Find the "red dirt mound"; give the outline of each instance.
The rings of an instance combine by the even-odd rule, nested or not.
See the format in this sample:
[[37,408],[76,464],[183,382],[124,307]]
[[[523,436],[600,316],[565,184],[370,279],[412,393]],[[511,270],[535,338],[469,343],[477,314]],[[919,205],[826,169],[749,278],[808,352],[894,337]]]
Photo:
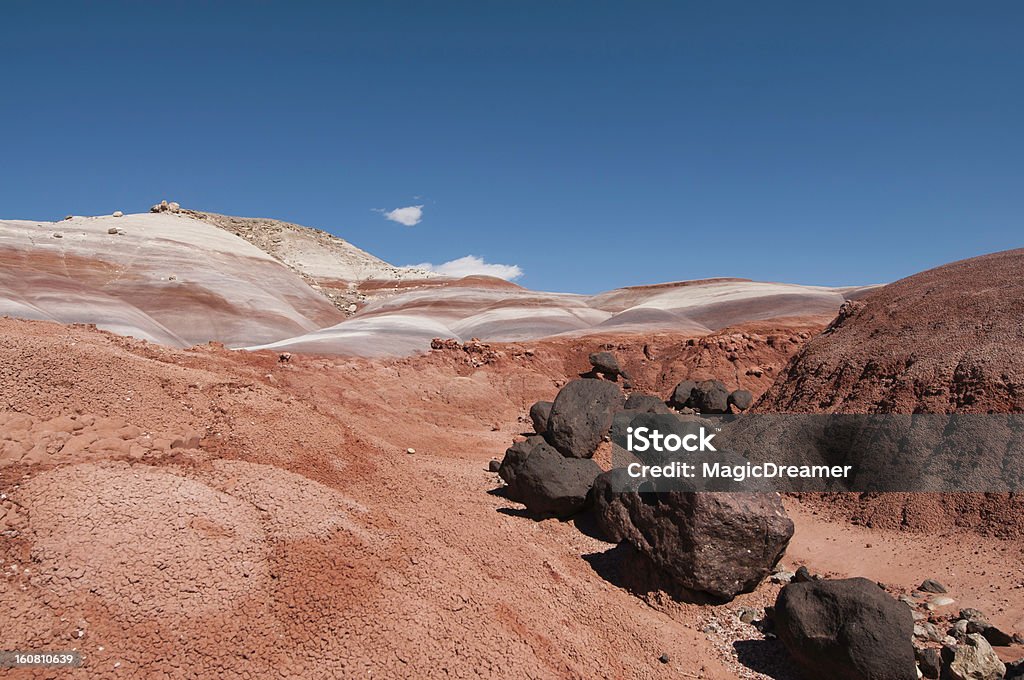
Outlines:
[[[1012,413],[1024,410],[1024,248],[956,262],[908,277],[873,292],[861,301],[847,303],[833,323],[800,350],[754,408],[757,412],[844,413]],[[1024,498],[1019,495],[981,494],[854,494],[829,496],[821,505],[826,511],[839,513],[865,525],[930,531],[954,525],[1009,536],[1024,535]]]
[[757,407],[762,412],[1009,413],[1024,409],[1024,248],[960,261],[914,275],[877,290],[858,302],[848,303],[832,325],[802,349]]

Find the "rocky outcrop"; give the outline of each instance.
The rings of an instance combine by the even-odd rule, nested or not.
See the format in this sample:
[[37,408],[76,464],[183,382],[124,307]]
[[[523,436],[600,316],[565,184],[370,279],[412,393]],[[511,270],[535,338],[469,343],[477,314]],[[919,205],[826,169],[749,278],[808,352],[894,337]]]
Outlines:
[[181,206],[176,202],[169,202],[164,200],[157,204],[153,205],[150,209],[150,212],[155,213],[168,212],[177,213],[181,212]]
[[546,435],[547,440],[564,455],[577,458],[588,458],[592,456],[601,440],[610,428],[613,414],[624,406],[624,397],[617,385],[597,379],[585,378],[569,382],[558,394],[551,408]]
[[823,580],[790,584],[783,588],[777,599],[774,611],[775,632],[808,680],[915,680],[918,676],[912,639],[914,623],[910,608],[886,594],[876,583],[862,578]]
[[958,645],[952,653],[948,648],[943,649],[948,661],[948,675],[951,680],[1003,680],[1006,674],[1006,667],[996,654],[989,643],[982,635],[975,633],[967,636],[963,644]]
[[[1024,412],[1024,352],[1020,321],[1024,316],[1024,278],[1006,273],[1024,271],[1024,248],[959,261],[911,276],[868,293],[858,304],[846,306],[827,330],[812,339],[799,351],[753,409],[761,413],[796,413],[1003,414]],[[860,519],[868,517],[875,527],[933,531],[952,524],[1011,537],[1024,536],[1020,518],[1024,508],[1024,495],[949,493],[857,496],[829,499],[830,508]],[[1011,470],[1008,480],[1019,479],[1019,462],[994,454],[982,461],[952,440],[929,465],[941,479],[960,479],[959,472],[978,480],[975,489]],[[985,454],[998,451],[999,446],[986,446]],[[920,468],[911,458],[910,469]]]

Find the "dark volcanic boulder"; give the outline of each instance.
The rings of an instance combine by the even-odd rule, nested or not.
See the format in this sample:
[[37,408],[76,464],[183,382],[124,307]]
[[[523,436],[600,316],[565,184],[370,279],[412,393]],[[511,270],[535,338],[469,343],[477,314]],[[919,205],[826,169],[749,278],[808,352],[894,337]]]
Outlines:
[[505,494],[510,500],[520,501],[519,487],[517,481],[519,471],[526,459],[536,446],[545,443],[542,436],[534,436],[520,442],[515,443],[507,450],[498,470],[499,475],[506,483]]
[[630,411],[667,414],[672,412],[658,396],[636,393],[629,396],[626,400],[624,408]]
[[722,382],[715,380],[707,380],[698,384],[693,390],[689,406],[704,414],[720,414],[727,413],[730,393]]
[[547,430],[549,417],[551,412],[552,402],[546,401],[538,401],[531,406],[529,413],[534,429],[537,434],[544,434]]
[[824,580],[789,584],[780,591],[774,610],[776,633],[792,657],[809,680],[825,678],[837,680],[917,680],[917,671],[912,640],[914,622],[909,607],[886,594],[875,582],[862,578]]
[[669,399],[670,405],[679,408],[689,407],[691,400],[693,390],[698,386],[696,382],[689,380],[683,380],[674,389],[672,394]]
[[622,369],[617,359],[612,353],[604,351],[593,353],[589,355],[589,361],[593,369],[593,374],[602,375],[612,380],[617,380],[618,376],[622,375],[628,379],[627,374]]
[[[778,493],[736,491],[728,492],[706,492],[672,491],[620,493],[609,499],[606,490],[600,489],[595,494],[595,501],[601,508],[599,519],[603,531],[611,538],[625,538],[644,554],[679,587],[705,593],[719,599],[728,600],[743,592],[750,592],[768,575],[783,553],[793,533],[793,523],[786,515]],[[640,488],[649,488],[651,479]],[[605,498],[596,500],[599,492]],[[606,478],[609,483],[616,479]]]
[[753,394],[747,390],[735,390],[728,396],[728,404],[735,406],[739,411],[744,411],[750,408],[753,403]]
[[631,527],[628,507],[620,501],[622,495],[629,490],[637,492],[644,479],[631,477],[623,466],[603,473],[596,478],[593,485],[591,495],[593,513],[599,528],[608,540],[615,543],[625,540],[631,534],[627,527]]
[[541,442],[533,448],[519,466],[515,476],[518,498],[533,515],[540,517],[552,516],[560,518],[570,517],[584,508],[595,479],[602,471],[599,465],[591,459],[565,457],[545,442]]
[[571,381],[559,391],[551,409],[546,436],[547,440],[564,455],[577,458],[590,458],[603,438],[610,428],[613,414],[624,406],[624,397],[617,385],[597,379],[585,378]]

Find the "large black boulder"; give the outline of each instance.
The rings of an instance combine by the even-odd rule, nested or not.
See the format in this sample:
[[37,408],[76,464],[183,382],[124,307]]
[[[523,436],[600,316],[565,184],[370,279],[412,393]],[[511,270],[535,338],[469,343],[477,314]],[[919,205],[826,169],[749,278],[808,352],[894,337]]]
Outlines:
[[886,594],[875,582],[862,578],[823,580],[788,584],[779,594],[774,608],[776,633],[805,676],[810,680],[917,680],[917,669],[912,641],[914,622],[909,607]]
[[713,380],[699,382],[692,392],[689,406],[704,414],[725,414],[728,409],[730,393],[721,381]]
[[625,467],[618,467],[603,473],[595,479],[591,493],[592,511],[598,527],[607,539],[616,544],[628,538],[631,532],[626,529],[631,525],[628,507],[620,501],[622,494],[630,492],[637,493],[644,479],[629,476]]
[[547,431],[548,422],[552,406],[552,402],[548,401],[538,401],[531,406],[529,413],[535,432],[542,435]]
[[593,494],[596,520],[600,529],[611,540],[627,540],[642,553],[680,589],[704,593],[718,600],[729,600],[740,593],[752,591],[771,571],[782,555],[793,533],[793,523],[786,515],[778,493],[743,491],[686,491],[688,482],[681,480],[631,478],[626,469],[618,468],[598,477]]
[[564,455],[576,458],[590,458],[611,426],[613,414],[624,406],[624,397],[621,391],[615,384],[598,379],[584,378],[571,381],[560,390],[551,408],[546,435],[548,442]]
[[512,500],[519,501],[521,497],[517,480],[519,471],[526,459],[536,446],[544,443],[544,439],[540,436],[534,436],[513,444],[507,450],[498,470],[498,474],[506,483],[505,496]]
[[693,390],[697,387],[697,383],[690,380],[685,380],[678,383],[668,401],[671,406],[678,408],[690,407]]
[[516,500],[524,504],[535,517],[550,517],[567,518],[579,512],[585,507],[595,479],[602,471],[599,465],[591,459],[565,457],[545,442],[539,442],[518,465],[514,475],[516,490]]

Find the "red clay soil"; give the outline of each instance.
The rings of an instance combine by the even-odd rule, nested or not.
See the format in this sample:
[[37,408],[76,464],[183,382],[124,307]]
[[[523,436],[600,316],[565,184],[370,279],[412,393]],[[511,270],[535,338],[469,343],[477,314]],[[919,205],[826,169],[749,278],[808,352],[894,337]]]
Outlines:
[[895,413],[1014,413],[1024,411],[1024,248],[956,262],[908,277],[879,289],[847,307],[834,325],[806,345],[787,368],[784,376],[757,407],[764,412]]
[[[670,674],[697,679],[765,678],[737,662],[733,642],[761,640],[754,628],[734,623],[736,606],[768,604],[779,587],[769,584],[723,608],[674,603],[654,593],[642,600],[603,577],[598,565],[611,546],[581,531],[574,522],[533,522],[492,491],[500,482],[486,467],[525,427],[528,406],[586,367],[586,354],[610,343],[640,386],[664,395],[680,377],[718,377],[760,393],[799,345],[801,330],[749,329],[694,340],[664,335],[644,339],[581,339],[436,351],[424,356],[382,361],[296,355],[284,364],[272,353],[233,352],[214,345],[179,351],[78,326],[0,319],[0,610],[0,649],[83,650],[88,664],[78,671],[17,671],[28,677],[497,677],[648,678]],[[1024,576],[1021,543],[947,530],[942,543],[923,543],[927,537],[855,527],[900,549],[858,554],[855,535],[843,545],[849,571],[821,552],[846,529],[795,505],[799,559],[813,570],[855,575],[870,567],[904,590],[945,568],[956,573],[957,603],[980,607],[999,625],[1016,626]]]
[[[848,304],[829,328],[806,344],[753,409],[763,413],[1018,413],[1024,411],[1024,248],[964,260],[919,273],[876,290],[860,301]],[[937,532],[955,525],[1012,537],[1024,537],[1024,497],[1020,494],[867,494],[863,495],[831,495],[821,501],[822,510],[871,526]]]

